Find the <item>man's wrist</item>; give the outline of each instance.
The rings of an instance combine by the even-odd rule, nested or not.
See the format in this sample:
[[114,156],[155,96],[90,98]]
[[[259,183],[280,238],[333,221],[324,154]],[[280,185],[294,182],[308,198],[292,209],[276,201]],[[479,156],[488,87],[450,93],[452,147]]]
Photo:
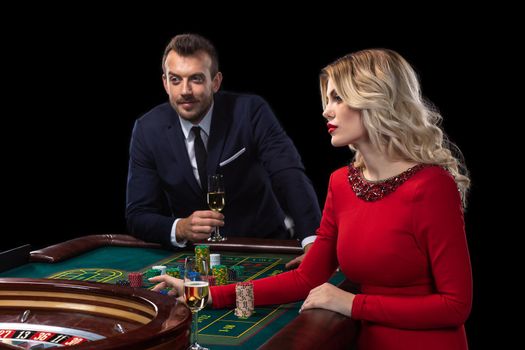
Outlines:
[[177,225],[180,220],[182,220],[183,219],[179,218],[175,220],[173,226],[172,224],[171,237],[171,241],[173,245],[180,248],[184,248],[186,246],[187,240],[185,239],[181,239],[180,236],[178,241],[177,238]]
[[301,245],[303,249],[308,245],[313,243],[315,241],[316,237],[316,235],[306,236],[301,242]]

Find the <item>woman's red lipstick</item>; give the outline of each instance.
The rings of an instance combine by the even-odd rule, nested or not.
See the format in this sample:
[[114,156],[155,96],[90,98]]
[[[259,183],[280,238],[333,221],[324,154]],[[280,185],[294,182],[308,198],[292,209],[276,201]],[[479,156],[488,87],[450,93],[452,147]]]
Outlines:
[[330,123],[327,123],[328,132],[331,134],[336,128],[337,130],[337,126],[334,125]]

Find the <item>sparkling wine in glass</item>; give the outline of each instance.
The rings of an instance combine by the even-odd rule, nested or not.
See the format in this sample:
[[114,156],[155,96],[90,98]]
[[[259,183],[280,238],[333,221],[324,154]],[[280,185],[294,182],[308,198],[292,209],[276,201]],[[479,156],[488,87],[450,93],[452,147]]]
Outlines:
[[209,290],[209,284],[208,279],[209,267],[205,259],[198,259],[194,256],[190,256],[185,259],[184,285],[185,300],[192,314],[191,346],[187,350],[210,350],[207,348],[203,347],[197,343],[198,323],[198,312],[205,307],[208,300]]
[[[210,209],[217,212],[221,212],[225,205],[225,190],[223,178],[222,174],[217,174],[213,175],[208,175],[208,189],[207,198],[208,204]],[[215,227],[215,229],[212,235],[208,240],[216,242],[219,241],[224,241],[227,239],[220,234],[219,227]]]

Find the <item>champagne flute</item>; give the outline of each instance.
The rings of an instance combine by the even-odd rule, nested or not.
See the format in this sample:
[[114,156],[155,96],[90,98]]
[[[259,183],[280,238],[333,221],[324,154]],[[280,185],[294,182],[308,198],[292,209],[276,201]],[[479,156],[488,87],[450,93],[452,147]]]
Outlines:
[[197,343],[198,323],[198,311],[204,308],[208,300],[209,291],[208,272],[209,267],[206,259],[198,259],[194,256],[190,256],[185,259],[184,284],[184,290],[185,300],[192,314],[191,346],[186,350],[210,350],[207,348],[203,347]]
[[[218,212],[222,211],[225,205],[225,190],[223,178],[223,175],[220,174],[208,175],[208,186],[207,201],[209,206],[211,210]],[[220,234],[219,226],[217,226],[214,231],[212,235],[208,240],[213,242],[224,241],[227,239]]]

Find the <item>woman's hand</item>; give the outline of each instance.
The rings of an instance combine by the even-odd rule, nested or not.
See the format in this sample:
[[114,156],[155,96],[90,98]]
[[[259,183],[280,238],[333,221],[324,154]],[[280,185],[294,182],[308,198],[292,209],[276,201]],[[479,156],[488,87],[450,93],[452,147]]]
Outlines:
[[[180,279],[167,275],[154,276],[156,277],[148,278],[150,282],[159,283],[150,290],[158,292],[163,289],[172,288],[168,293],[168,295],[177,297],[177,300],[181,302],[185,302],[184,289],[184,280]],[[212,305],[212,300],[211,293],[209,292],[208,298],[207,305]]]
[[308,296],[301,307],[300,311],[316,308],[325,309],[340,313],[346,316],[350,317],[351,315],[352,306],[355,295],[336,287],[329,283],[325,283],[311,290]]
[[159,283],[151,290],[157,292],[163,289],[172,288],[168,293],[168,295],[177,297],[178,301],[184,301],[184,285],[183,280],[167,275],[159,275],[161,276],[156,276],[148,279],[152,282]]

